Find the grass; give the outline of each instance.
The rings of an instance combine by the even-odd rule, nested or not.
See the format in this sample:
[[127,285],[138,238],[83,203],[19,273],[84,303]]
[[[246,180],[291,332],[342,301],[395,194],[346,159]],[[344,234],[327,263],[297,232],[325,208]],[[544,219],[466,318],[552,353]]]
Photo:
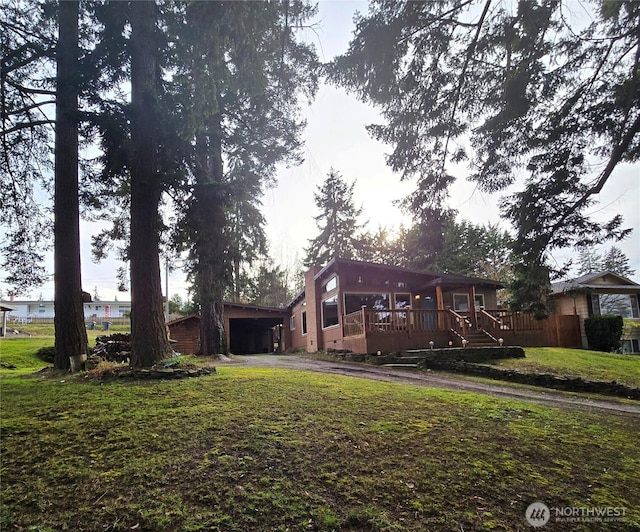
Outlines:
[[514,369],[526,372],[547,373],[568,377],[581,377],[587,380],[611,382],[616,381],[629,386],[640,388],[640,356],[609,353],[586,350],[559,348],[544,348],[526,347],[525,351],[526,357],[517,359],[502,359],[491,364],[507,369]]
[[[607,530],[640,530],[640,452],[636,419],[551,408],[464,392],[453,392],[316,373],[222,366],[217,376],[181,381],[130,383],[88,381],[81,376],[4,378],[0,383],[2,402],[2,469],[0,529],[37,530],[231,530],[354,530],[406,531],[441,530],[530,530],[523,516],[529,503],[539,500],[551,507],[625,506],[627,522],[607,524]],[[571,524],[570,530],[595,530],[593,523]]]

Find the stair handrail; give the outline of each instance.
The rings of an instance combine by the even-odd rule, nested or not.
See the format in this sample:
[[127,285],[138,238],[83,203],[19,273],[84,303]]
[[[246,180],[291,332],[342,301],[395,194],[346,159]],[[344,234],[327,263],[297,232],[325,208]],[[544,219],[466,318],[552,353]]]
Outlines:
[[488,318],[496,324],[500,325],[500,327],[503,323],[501,319],[495,317],[491,314],[487,312],[484,308],[481,308],[479,312],[484,316]]
[[459,314],[450,308],[447,308],[448,312],[455,318],[455,322],[459,325],[457,326],[461,328],[462,334],[457,333],[453,328],[451,330],[463,339],[466,335],[467,327],[471,327],[471,323],[469,321],[466,317]]

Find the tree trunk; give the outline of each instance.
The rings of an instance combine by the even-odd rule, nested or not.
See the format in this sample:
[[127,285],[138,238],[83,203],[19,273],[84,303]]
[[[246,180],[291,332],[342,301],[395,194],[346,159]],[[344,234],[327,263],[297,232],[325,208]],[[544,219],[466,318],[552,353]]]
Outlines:
[[59,2],[58,12],[59,20],[59,35],[56,53],[57,66],[56,85],[55,168],[54,231],[55,337],[55,357],[54,364],[57,369],[68,369],[70,365],[69,357],[88,353],[88,343],[83,311],[80,253],[78,181],[78,21],[79,3],[75,1]]
[[200,344],[199,355],[216,355],[228,353],[226,336],[224,326],[224,306],[223,302],[224,292],[229,278],[224,228],[226,219],[225,212],[226,203],[223,180],[223,166],[221,152],[222,135],[220,125],[220,115],[216,114],[213,120],[213,125],[206,134],[199,135],[196,140],[197,160],[196,212],[197,234],[196,241],[198,286],[201,310],[200,331]]
[[131,365],[135,367],[148,367],[170,356],[172,351],[169,345],[163,311],[159,254],[160,219],[158,210],[162,189],[157,170],[157,95],[156,71],[157,65],[157,40],[155,35],[156,7],[155,2],[131,2],[131,74],[132,108],[131,135],[133,150],[131,174],[131,228],[130,243],[132,315],[131,330]]

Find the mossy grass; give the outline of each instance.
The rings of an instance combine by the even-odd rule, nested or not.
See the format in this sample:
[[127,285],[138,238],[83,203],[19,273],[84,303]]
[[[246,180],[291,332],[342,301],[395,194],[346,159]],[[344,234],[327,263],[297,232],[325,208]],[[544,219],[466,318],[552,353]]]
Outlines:
[[[0,529],[71,530],[414,530],[528,530],[523,512],[531,502],[541,500],[551,507],[582,506],[626,507],[626,522],[608,524],[607,530],[640,530],[640,454],[637,419],[553,408],[473,394],[298,371],[220,366],[216,376],[176,381],[102,383],[77,377],[4,378],[0,383],[2,394],[2,502]],[[592,524],[575,525],[570,530],[593,530]]]
[[545,347],[526,347],[525,352],[525,358],[509,359],[503,359],[495,361],[491,364],[507,369],[515,369],[526,372],[547,373],[565,377],[581,377],[586,380],[610,382],[616,381],[631,387],[640,388],[640,356],[593,351],[589,350]]

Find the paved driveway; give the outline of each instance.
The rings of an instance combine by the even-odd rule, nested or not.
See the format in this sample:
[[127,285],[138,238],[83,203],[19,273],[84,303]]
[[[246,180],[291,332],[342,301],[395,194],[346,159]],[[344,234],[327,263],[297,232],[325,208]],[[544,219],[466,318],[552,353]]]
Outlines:
[[217,363],[217,365],[233,365],[301,370],[343,375],[376,380],[432,387],[453,390],[460,390],[532,402],[549,406],[603,412],[640,418],[640,403],[635,403],[610,400],[591,399],[584,396],[577,396],[564,392],[546,389],[534,390],[527,388],[480,382],[439,372],[410,370],[347,362],[322,360],[309,356],[283,355],[254,355],[240,356],[236,355],[231,359]]

